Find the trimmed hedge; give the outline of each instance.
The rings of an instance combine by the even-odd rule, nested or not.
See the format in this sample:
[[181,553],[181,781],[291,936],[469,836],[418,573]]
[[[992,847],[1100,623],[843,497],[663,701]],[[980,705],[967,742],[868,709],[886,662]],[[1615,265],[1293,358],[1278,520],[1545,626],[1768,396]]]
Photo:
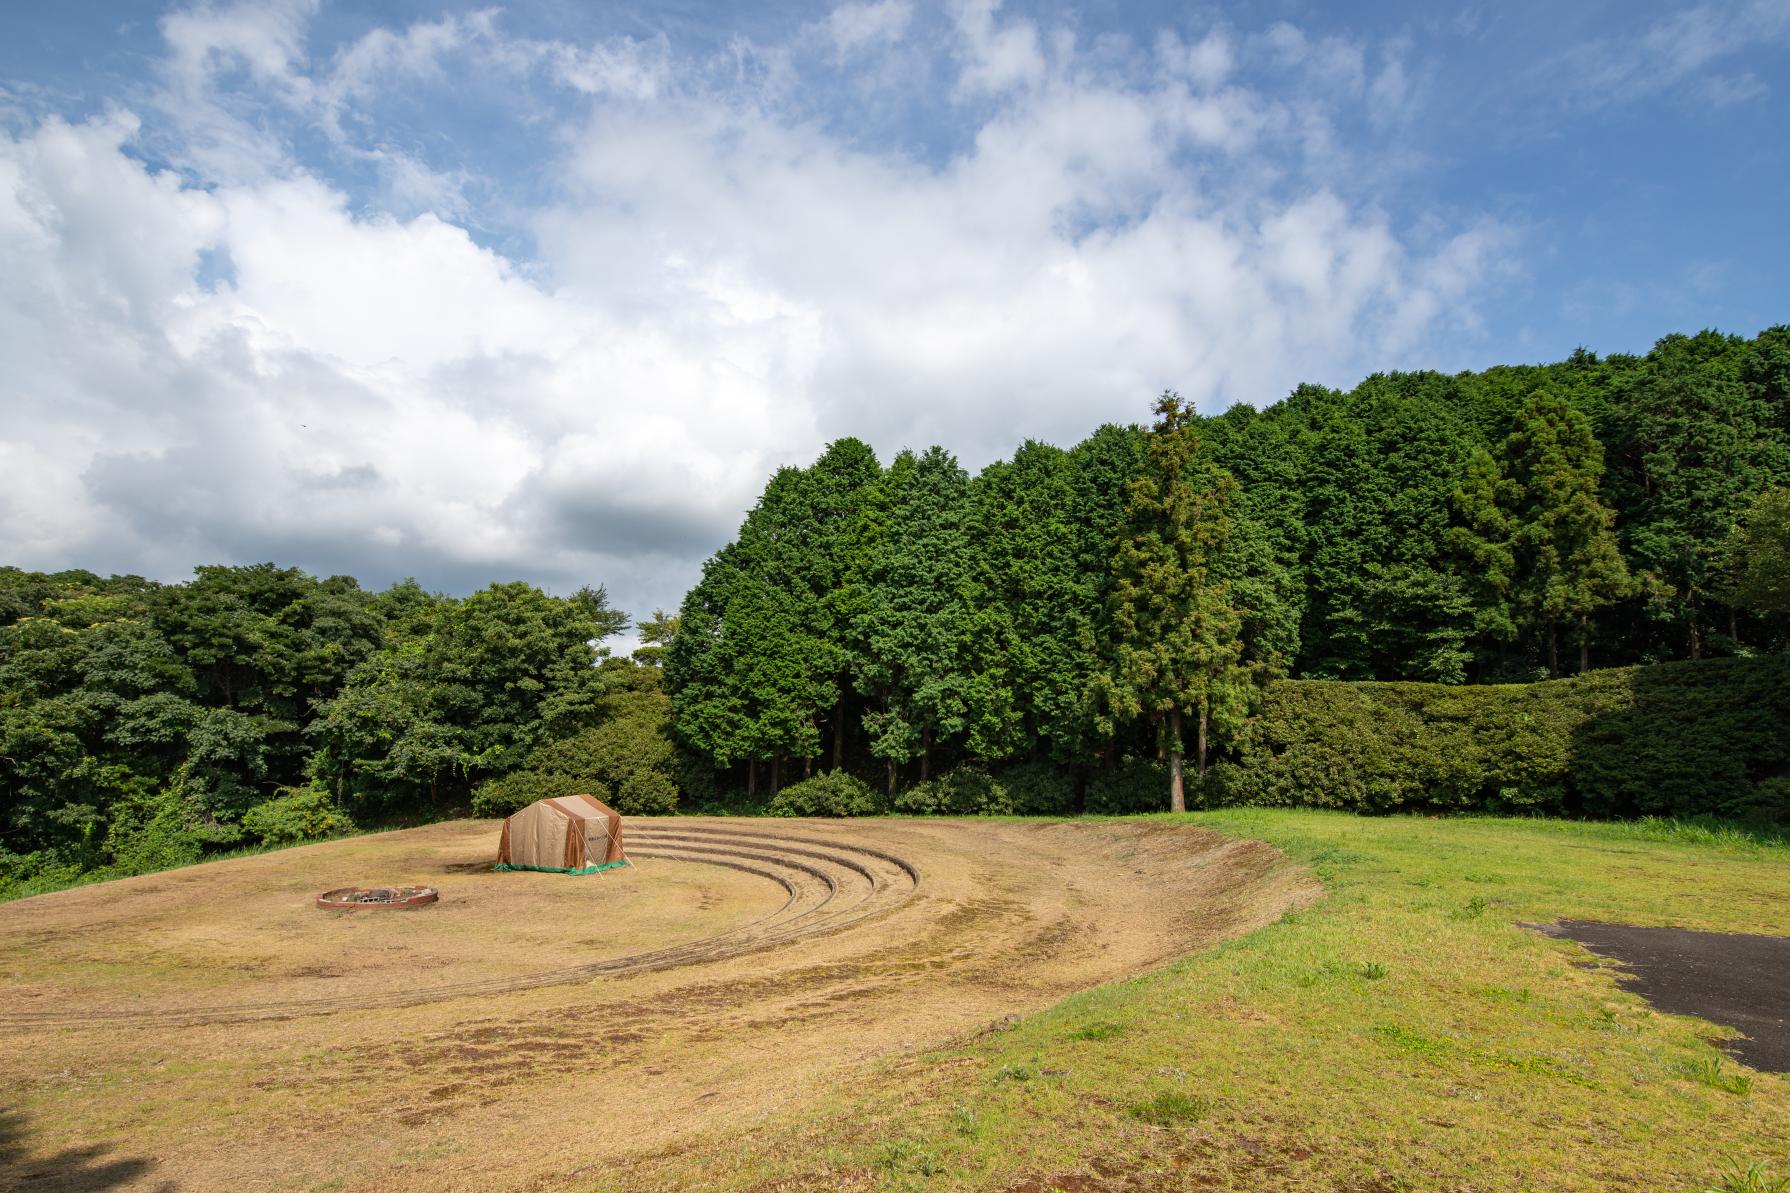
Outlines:
[[1270,684],[1227,758],[1214,765],[1200,794],[1208,804],[1304,805],[1377,812],[1427,809],[1514,811],[1589,817],[1700,816],[1790,822],[1790,658],[1704,660],[1608,670],[1534,684],[1463,687],[1415,683],[1284,681]]

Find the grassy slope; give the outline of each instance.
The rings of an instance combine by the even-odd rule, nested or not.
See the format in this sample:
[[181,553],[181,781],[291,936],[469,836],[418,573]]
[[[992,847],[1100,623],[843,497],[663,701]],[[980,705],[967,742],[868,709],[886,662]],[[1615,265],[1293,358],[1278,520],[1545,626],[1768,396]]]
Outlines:
[[1721,1189],[1727,1167],[1764,1161],[1790,1176],[1790,1077],[1751,1073],[1715,1052],[1708,1023],[1653,1013],[1576,947],[1515,926],[1566,917],[1790,934],[1790,848],[1737,838],[1623,826],[1492,819],[1361,818],[1324,812],[1242,809],[1189,815],[1188,822],[1272,842],[1319,873],[1330,894],[1318,904],[1250,937],[1128,982],[1085,992],[1046,1012],[951,1049],[891,1062],[830,1103],[742,1138],[717,1139],[703,1154],[654,1157],[615,1177],[617,1187],[1453,1190]]

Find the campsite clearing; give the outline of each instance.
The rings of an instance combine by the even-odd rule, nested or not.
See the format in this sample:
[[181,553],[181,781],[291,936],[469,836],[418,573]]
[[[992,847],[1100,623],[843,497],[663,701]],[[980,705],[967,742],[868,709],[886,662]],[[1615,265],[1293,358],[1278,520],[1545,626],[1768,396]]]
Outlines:
[[[583,1188],[623,1164],[758,1127],[857,1084],[880,1061],[947,1044],[1101,982],[1131,975],[1263,925],[1317,896],[1317,884],[1272,847],[1154,822],[853,821],[629,820],[624,839],[637,867],[581,876],[488,870],[499,838],[495,822],[461,822],[327,843],[0,904],[0,1026],[12,1043],[0,1060],[11,1115],[0,1143],[0,1174],[44,1190],[91,1189],[102,1171],[112,1187],[353,1190]],[[372,881],[439,886],[438,905],[367,916],[316,910],[317,890]]]

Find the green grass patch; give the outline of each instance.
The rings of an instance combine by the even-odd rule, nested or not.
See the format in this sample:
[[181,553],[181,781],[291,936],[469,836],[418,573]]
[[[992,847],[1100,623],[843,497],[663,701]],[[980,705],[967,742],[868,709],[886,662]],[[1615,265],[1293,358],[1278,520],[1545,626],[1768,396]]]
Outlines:
[[1674,1071],[1679,1075],[1698,1084],[1742,1097],[1751,1093],[1753,1079],[1745,1073],[1732,1071],[1721,1054],[1710,1051],[1680,1062],[1674,1066]]
[[1112,1039],[1124,1034],[1124,1028],[1119,1024],[1110,1021],[1100,1020],[1082,1026],[1068,1033],[1067,1039],[1081,1041],[1099,1041]]
[[1127,1108],[1127,1114],[1139,1121],[1163,1127],[1184,1126],[1199,1122],[1212,1111],[1212,1103],[1209,1099],[1175,1090],[1160,1090],[1150,1099],[1132,1102]]

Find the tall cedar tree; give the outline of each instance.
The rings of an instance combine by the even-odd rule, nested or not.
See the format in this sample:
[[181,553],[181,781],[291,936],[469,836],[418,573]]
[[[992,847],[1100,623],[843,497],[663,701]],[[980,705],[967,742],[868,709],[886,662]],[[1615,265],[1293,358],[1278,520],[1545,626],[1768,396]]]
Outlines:
[[1112,652],[1108,667],[1095,677],[1095,699],[1107,719],[1118,721],[1144,715],[1165,728],[1163,744],[1170,763],[1170,806],[1173,811],[1185,811],[1182,769],[1184,716],[1197,716],[1197,773],[1205,774],[1209,726],[1214,710],[1234,704],[1243,685],[1241,615],[1231,602],[1230,584],[1217,576],[1214,564],[1226,547],[1235,481],[1210,461],[1195,430],[1193,408],[1168,391],[1157,402],[1143,473],[1129,484],[1126,526],[1113,557],[1114,584],[1110,601]]
[[1504,644],[1518,637],[1513,595],[1517,579],[1517,563],[1513,522],[1503,470],[1490,452],[1480,449],[1469,460],[1465,476],[1452,497],[1456,523],[1447,530],[1446,541],[1457,562],[1475,605],[1474,628],[1482,638]]
[[1620,553],[1614,529],[1615,514],[1598,497],[1604,468],[1602,451],[1587,417],[1550,390],[1537,390],[1523,408],[1504,448],[1507,481],[1502,487],[1510,513],[1518,572],[1517,607],[1524,620],[1544,637],[1550,673],[1559,673],[1558,636],[1562,623],[1574,626],[1580,649],[1580,670],[1588,670],[1591,615],[1631,592],[1634,585]]

